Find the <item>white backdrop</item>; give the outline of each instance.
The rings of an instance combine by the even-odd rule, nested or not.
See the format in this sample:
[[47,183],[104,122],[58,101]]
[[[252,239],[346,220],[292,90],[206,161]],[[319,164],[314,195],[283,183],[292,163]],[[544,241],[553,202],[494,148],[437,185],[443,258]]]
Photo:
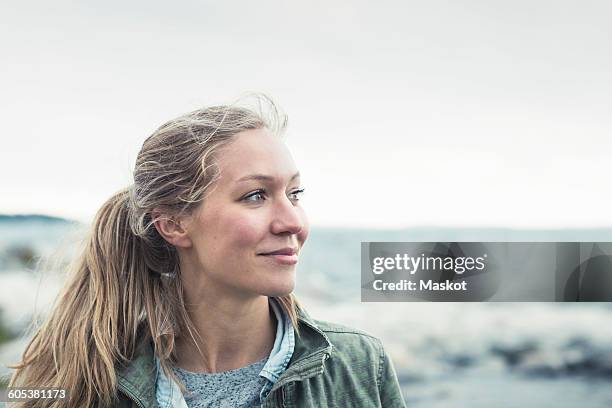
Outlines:
[[228,102],[247,91],[262,91],[274,97],[290,116],[289,142],[303,175],[306,207],[314,226],[404,227],[418,225],[461,226],[501,226],[525,228],[599,227],[612,225],[610,177],[612,170],[612,47],[611,3],[606,1],[485,1],[453,2],[379,1],[287,2],[279,1],[98,2],[41,1],[3,2],[0,6],[1,90],[0,213],[43,213],[88,220],[107,197],[130,181],[130,171],[142,141],[162,122],[200,106]]

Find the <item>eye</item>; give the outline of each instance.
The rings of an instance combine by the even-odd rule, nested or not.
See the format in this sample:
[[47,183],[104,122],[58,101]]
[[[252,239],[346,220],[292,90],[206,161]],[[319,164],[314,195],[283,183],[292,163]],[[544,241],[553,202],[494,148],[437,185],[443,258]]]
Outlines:
[[299,190],[295,190],[289,194],[290,199],[294,201],[299,201],[300,197],[304,192],[304,189],[297,189]]
[[248,194],[242,198],[242,201],[251,202],[256,202],[265,200],[265,191],[263,190],[258,190]]

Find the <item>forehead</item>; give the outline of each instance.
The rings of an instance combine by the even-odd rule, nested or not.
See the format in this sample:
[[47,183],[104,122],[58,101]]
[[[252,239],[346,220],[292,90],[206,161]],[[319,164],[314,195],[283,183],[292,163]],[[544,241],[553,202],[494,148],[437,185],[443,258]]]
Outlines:
[[238,133],[232,142],[218,151],[217,162],[221,175],[220,182],[234,182],[243,177],[255,174],[263,174],[278,178],[289,178],[297,172],[297,168],[287,147],[280,137],[274,135],[265,129],[248,130]]

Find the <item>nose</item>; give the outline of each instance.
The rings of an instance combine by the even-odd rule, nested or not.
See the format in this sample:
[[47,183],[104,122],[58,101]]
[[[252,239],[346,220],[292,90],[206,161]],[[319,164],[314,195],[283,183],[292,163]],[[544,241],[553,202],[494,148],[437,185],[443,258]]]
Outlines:
[[305,225],[303,210],[295,205],[290,199],[286,198],[279,201],[274,207],[274,212],[271,225],[271,232],[275,234],[297,234],[301,232]]

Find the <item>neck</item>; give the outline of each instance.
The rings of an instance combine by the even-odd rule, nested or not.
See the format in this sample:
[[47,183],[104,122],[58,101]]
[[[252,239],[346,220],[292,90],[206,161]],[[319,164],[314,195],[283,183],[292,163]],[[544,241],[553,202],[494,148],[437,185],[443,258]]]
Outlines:
[[184,282],[184,292],[188,313],[196,329],[195,342],[188,333],[177,339],[176,347],[177,366],[191,372],[223,372],[247,366],[268,356],[274,344],[277,323],[274,315],[270,309],[267,296],[258,296],[243,298],[220,295],[221,291],[211,289],[210,285],[199,286],[191,282]]

